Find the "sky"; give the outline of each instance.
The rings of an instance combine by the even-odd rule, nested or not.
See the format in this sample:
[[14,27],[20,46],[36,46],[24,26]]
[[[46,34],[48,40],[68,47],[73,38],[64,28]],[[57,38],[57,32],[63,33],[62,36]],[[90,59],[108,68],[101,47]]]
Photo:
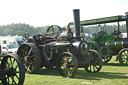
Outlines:
[[0,0],[0,25],[5,25],[15,23],[23,23],[31,25],[35,27],[38,27],[50,25],[58,25],[62,27],[67,25],[69,22],[73,22],[74,21],[73,16],[73,10],[76,9],[80,9],[80,20],[86,20],[98,18],[113,16],[118,15],[125,15],[125,12],[128,12],[128,0]]

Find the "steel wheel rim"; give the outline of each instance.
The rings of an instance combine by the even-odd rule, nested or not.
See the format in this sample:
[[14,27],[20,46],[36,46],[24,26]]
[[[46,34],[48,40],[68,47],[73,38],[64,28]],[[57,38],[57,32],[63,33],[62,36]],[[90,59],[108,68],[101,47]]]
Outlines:
[[3,85],[23,85],[25,77],[25,70],[22,62],[20,58],[15,54],[9,54],[5,56],[2,61],[1,66],[2,64],[2,69],[6,70],[5,71],[5,75],[3,80],[2,81]]
[[120,60],[122,64],[128,64],[128,50],[125,50],[121,52],[120,56],[121,60]]

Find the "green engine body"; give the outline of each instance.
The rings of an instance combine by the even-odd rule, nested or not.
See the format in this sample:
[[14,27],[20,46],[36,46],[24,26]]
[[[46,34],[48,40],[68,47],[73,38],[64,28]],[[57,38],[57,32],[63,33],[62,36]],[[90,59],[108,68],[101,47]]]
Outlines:
[[118,55],[119,51],[124,48],[127,48],[128,47],[127,42],[128,44],[128,41],[124,39],[114,38],[117,37],[112,34],[108,35],[109,34],[99,37],[101,36],[94,36],[88,39],[87,38],[87,42],[92,41],[94,41],[99,44],[100,49],[99,50],[100,53],[103,58],[105,58],[109,56]]

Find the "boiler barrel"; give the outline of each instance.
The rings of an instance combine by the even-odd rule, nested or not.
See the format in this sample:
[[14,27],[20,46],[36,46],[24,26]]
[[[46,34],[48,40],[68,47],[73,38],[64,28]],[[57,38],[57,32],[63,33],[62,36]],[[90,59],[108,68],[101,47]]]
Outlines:
[[115,41],[109,42],[109,47],[112,49],[117,49],[128,48],[128,41],[124,41],[120,40],[122,41]]

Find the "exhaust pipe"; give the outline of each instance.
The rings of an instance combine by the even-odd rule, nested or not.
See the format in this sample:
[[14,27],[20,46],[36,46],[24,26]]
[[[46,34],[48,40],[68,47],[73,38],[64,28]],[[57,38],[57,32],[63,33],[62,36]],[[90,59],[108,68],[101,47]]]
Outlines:
[[80,22],[79,9],[75,9],[73,10],[74,16],[74,21],[75,31],[74,29],[75,33],[75,37],[80,37]]

